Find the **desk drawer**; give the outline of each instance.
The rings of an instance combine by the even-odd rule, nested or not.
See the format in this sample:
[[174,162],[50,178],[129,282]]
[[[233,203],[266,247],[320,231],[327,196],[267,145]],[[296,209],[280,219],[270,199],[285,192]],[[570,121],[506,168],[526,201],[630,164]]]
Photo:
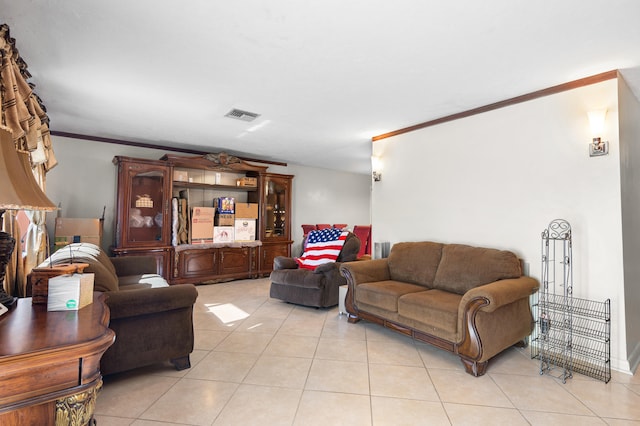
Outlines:
[[[50,364],[32,365],[27,368],[22,368],[12,369],[10,365],[4,365],[0,372],[0,412],[4,406],[19,401],[23,402],[26,400],[51,393],[60,390],[72,388],[79,385],[80,365],[80,359],[73,359],[63,362]],[[24,363],[20,366],[24,367]]]

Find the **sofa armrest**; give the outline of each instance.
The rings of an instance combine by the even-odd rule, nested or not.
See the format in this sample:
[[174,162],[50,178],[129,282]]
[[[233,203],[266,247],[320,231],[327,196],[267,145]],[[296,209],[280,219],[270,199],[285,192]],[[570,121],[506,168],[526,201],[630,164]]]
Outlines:
[[298,265],[296,261],[292,258],[290,257],[278,256],[274,258],[274,270],[287,269],[297,269]]
[[459,312],[462,313],[469,302],[474,299],[481,298],[486,298],[489,303],[482,307],[482,311],[488,312],[492,312],[501,307],[509,304],[523,298],[527,298],[538,290],[539,286],[539,282],[535,279],[527,276],[523,276],[515,279],[506,279],[497,281],[474,288],[466,292],[460,302],[460,307]]
[[155,257],[151,256],[123,256],[119,257],[109,257],[116,271],[116,276],[124,276],[148,274],[153,273],[157,273],[157,261]]
[[340,267],[340,272],[347,280],[350,285],[357,285],[362,283],[389,280],[390,276],[388,266],[388,261],[385,257],[384,259],[379,259],[364,261],[345,262]]
[[172,286],[159,288],[148,288],[108,292],[106,302],[109,307],[111,319],[117,319],[157,313],[177,309],[192,307],[196,300],[198,294],[194,285],[190,284]]

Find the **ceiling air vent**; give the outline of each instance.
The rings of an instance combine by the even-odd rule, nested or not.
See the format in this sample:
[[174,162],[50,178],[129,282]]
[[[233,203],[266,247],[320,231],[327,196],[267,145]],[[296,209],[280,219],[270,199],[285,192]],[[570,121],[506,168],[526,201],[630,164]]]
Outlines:
[[254,120],[261,115],[259,114],[258,114],[250,112],[237,109],[232,109],[232,110],[228,112],[225,116],[226,117],[232,118],[248,122],[250,122]]

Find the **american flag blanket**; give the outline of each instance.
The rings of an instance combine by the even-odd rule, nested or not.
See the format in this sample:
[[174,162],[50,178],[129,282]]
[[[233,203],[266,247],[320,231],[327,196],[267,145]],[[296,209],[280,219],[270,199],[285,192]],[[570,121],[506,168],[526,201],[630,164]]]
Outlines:
[[313,270],[318,266],[322,264],[336,261],[340,253],[348,235],[348,231],[344,231],[334,228],[326,228],[326,229],[310,231],[307,238],[307,243],[303,255],[299,258],[295,259],[300,268]]

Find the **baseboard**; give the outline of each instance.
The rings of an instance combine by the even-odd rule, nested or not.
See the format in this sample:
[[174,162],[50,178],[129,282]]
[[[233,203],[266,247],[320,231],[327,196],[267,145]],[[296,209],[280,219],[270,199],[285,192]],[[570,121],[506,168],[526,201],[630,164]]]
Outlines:
[[636,369],[640,363],[640,342],[638,342],[633,350],[630,355],[627,361],[623,361],[619,360],[618,362],[619,366],[618,365],[614,366],[612,363],[612,367],[619,371],[629,374],[633,374]]

